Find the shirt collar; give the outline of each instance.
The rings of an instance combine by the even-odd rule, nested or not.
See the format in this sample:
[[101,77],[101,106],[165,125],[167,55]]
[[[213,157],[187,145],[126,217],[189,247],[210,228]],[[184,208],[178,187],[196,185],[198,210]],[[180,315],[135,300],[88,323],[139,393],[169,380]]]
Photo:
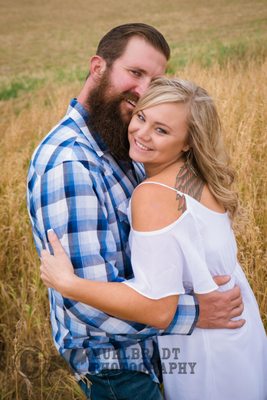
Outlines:
[[76,98],[73,98],[70,103],[67,112],[68,117],[72,118],[77,124],[87,139],[90,143],[91,147],[95,150],[99,157],[103,156],[104,153],[109,152],[108,146],[106,144],[98,133],[91,130],[89,130],[88,123],[90,118],[90,114]]

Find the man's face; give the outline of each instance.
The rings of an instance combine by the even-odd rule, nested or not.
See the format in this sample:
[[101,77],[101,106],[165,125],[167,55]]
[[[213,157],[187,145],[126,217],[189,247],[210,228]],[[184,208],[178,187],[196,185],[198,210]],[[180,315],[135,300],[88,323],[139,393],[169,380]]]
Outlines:
[[115,60],[109,70],[109,84],[106,90],[105,96],[107,100],[121,95],[124,96],[120,105],[120,110],[121,116],[124,121],[129,123],[133,110],[137,101],[144,93],[147,89],[152,79],[163,75],[166,68],[167,61],[164,55],[143,39],[137,36],[133,36],[129,41],[122,56]]
[[147,89],[152,79],[159,76],[163,75],[165,70],[167,61],[163,54],[139,37],[134,37],[130,39],[122,56],[115,60],[111,67],[106,67],[101,79],[97,86],[91,92],[89,98],[90,120],[91,128],[100,134],[108,146],[111,152],[120,159],[129,159],[128,153],[129,148],[127,132],[129,123],[131,119],[133,110],[138,100]]

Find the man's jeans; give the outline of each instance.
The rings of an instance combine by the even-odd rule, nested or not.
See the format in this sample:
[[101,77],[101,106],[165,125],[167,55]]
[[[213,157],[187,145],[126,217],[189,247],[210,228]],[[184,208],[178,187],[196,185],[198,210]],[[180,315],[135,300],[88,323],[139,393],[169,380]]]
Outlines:
[[87,386],[85,382],[79,381],[80,386],[86,395],[88,400],[143,400],[141,399],[150,400],[163,400],[159,385],[152,381],[151,377],[147,374],[136,371],[120,370],[103,370],[100,374],[94,375],[88,375],[86,376],[92,384]]

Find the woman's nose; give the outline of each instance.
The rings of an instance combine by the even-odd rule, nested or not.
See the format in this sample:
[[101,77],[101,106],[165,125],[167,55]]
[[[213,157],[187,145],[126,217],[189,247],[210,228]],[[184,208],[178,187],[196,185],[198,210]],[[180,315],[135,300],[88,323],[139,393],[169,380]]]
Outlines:
[[148,141],[150,140],[151,134],[150,136],[150,131],[149,127],[145,126],[142,127],[142,128],[138,130],[138,137],[143,140]]

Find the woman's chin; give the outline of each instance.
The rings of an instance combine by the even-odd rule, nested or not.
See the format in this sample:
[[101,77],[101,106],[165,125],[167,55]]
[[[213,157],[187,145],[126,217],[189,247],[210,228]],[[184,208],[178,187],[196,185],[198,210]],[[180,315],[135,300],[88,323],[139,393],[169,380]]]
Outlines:
[[144,157],[142,157],[134,152],[129,151],[131,152],[129,152],[129,156],[134,162],[143,163],[144,161]]

